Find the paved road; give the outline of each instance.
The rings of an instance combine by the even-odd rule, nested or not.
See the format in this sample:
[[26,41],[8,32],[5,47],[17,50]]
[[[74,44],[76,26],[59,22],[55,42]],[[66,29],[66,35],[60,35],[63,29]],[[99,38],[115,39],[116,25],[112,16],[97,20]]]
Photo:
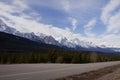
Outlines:
[[116,61],[118,62],[110,62],[98,63],[82,64],[20,64],[4,65],[0,65],[0,80],[46,80],[62,77],[70,75],[79,74],[84,72],[88,72],[89,71],[94,70],[105,67],[110,66],[117,64],[120,64],[120,61]]

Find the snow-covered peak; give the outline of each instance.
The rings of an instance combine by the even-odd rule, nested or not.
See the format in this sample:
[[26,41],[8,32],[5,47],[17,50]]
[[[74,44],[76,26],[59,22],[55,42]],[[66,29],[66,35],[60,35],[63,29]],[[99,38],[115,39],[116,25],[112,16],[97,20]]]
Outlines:
[[42,33],[39,32],[34,34],[37,36],[38,36],[43,39],[43,38],[47,36],[48,35],[46,35]]
[[[33,32],[27,33],[23,33],[19,31],[15,30],[17,29],[12,28],[7,25],[1,20],[0,21],[0,31],[3,32],[9,33],[15,35],[29,39],[40,43],[42,42],[43,43],[55,45],[60,46],[65,46],[69,48],[80,49],[80,48],[84,48],[89,50],[90,49],[94,49],[98,50],[100,48],[105,48],[103,49],[109,48],[104,45],[99,46],[94,44],[93,42],[89,42],[85,40],[82,39],[82,41],[78,35],[74,35],[74,36],[69,33],[67,34],[69,35],[62,35],[57,33],[59,33],[59,29],[58,32],[54,30],[55,31],[51,32],[51,34],[46,34],[42,32],[35,33]],[[120,49],[110,48],[111,50],[113,49],[115,51],[120,51]],[[52,33],[54,35],[51,35]],[[64,34],[64,31],[63,32]]]
[[6,25],[0,18],[0,31],[4,31],[6,29]]
[[0,18],[0,25],[2,26],[6,26],[6,25]]
[[76,48],[78,46],[86,48],[95,47],[93,45],[88,42],[82,41],[80,39],[76,38],[70,38],[72,39],[64,37],[62,36],[63,37],[59,36],[54,38],[52,35],[47,35],[43,33],[37,32],[39,33],[32,33],[34,32],[28,33],[22,33],[13,28],[12,28],[8,26],[1,20],[0,21],[0,25],[2,26],[1,29],[3,32],[11,33],[12,34],[23,37],[27,38],[31,40],[39,42],[43,42],[47,44],[58,45],[58,46],[61,45],[66,46],[70,48]]
[[16,29],[12,28],[8,26],[0,19],[0,31],[3,32],[9,33],[12,34],[16,32]]
[[101,48],[106,48],[106,46],[104,45],[100,45]]
[[84,48],[96,48],[97,46],[91,42],[87,42],[83,40],[81,40],[77,38],[74,39],[70,41],[70,42],[78,46],[80,46]]
[[44,37],[44,41],[46,44],[50,44],[57,45],[59,43],[51,36],[46,36]]

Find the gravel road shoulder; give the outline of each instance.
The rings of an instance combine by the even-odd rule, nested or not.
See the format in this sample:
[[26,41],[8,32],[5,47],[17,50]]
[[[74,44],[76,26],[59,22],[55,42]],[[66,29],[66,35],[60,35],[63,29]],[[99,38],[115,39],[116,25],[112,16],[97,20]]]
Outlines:
[[68,76],[63,78],[55,79],[58,80],[120,80],[120,64],[118,65],[116,65],[103,68],[98,70],[87,72],[84,73],[71,76]]

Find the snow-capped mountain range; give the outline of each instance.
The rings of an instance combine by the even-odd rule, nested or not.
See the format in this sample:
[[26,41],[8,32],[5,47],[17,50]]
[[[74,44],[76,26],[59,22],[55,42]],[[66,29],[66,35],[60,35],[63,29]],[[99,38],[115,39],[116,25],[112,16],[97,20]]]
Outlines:
[[33,41],[47,43],[45,44],[59,45],[58,41],[55,40],[52,36],[48,36],[44,34],[39,34],[39,37],[38,35],[34,35],[36,34],[32,32],[30,33],[22,33],[19,31],[18,31],[15,29],[6,25],[1,19],[0,21],[0,31],[3,32],[11,34],[22,37],[29,39]]
[[62,37],[58,39],[59,38],[56,39],[51,36],[52,35],[47,35],[43,33],[39,33],[41,32],[37,33],[32,32],[30,33],[24,33],[17,30],[7,25],[1,20],[0,21],[0,31],[3,32],[11,34],[22,37],[29,39],[33,41],[35,41],[41,43],[42,41],[42,43],[54,45],[62,47],[63,46],[70,48],[72,48],[78,50],[82,50],[80,49],[84,50],[88,50],[101,51],[112,51],[110,50],[114,51],[112,50],[116,51],[120,51],[120,49],[114,49],[116,48],[112,49],[113,48],[109,49],[105,46],[104,47],[102,46],[98,46],[94,44],[91,42],[83,41],[77,38],[76,38],[69,40],[65,37]]

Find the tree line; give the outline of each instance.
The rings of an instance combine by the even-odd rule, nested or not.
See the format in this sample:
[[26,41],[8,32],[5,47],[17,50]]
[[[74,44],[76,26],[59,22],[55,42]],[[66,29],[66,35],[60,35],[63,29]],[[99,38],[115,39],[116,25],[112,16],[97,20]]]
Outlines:
[[4,52],[0,53],[0,64],[7,64],[22,63],[84,63],[99,62],[114,61],[120,60],[120,55],[108,54],[99,52],[87,51],[74,51],[56,50],[52,49],[54,50],[49,50],[45,53],[35,52],[31,52],[17,53],[11,52],[13,53]]

